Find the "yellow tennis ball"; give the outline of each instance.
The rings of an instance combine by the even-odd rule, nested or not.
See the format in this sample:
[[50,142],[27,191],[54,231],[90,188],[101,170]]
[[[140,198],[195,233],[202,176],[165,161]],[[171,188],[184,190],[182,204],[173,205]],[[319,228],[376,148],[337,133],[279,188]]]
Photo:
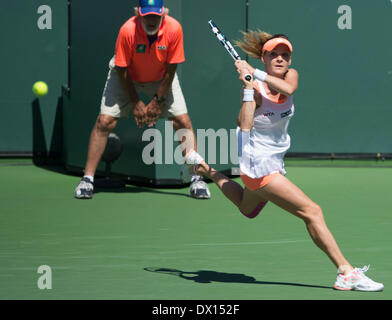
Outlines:
[[37,96],[40,97],[40,96],[44,96],[46,95],[48,91],[48,87],[46,83],[42,81],[38,81],[36,82],[35,82],[32,88],[33,93]]

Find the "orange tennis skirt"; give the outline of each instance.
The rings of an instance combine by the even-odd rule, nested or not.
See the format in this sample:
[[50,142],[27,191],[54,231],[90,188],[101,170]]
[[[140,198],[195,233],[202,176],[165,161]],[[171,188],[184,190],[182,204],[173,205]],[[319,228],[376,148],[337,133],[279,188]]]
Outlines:
[[281,173],[277,172],[262,177],[260,178],[252,178],[242,173],[241,174],[241,179],[246,187],[248,189],[252,191],[259,189],[267,185],[268,184]]

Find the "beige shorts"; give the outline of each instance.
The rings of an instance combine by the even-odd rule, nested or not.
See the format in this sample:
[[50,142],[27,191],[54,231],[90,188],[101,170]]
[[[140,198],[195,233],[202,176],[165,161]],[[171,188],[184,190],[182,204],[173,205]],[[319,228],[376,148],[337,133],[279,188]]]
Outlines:
[[[114,63],[114,56],[109,63],[109,70],[107,80],[105,85],[101,102],[101,108],[100,113],[112,116],[116,118],[128,118],[131,111],[132,106],[127,94],[122,88]],[[171,118],[187,113],[187,109],[184,97],[178,79],[177,74],[175,74],[170,91],[164,104],[160,118]],[[135,88],[141,100],[146,104],[150,102],[156,93],[162,80],[149,83],[142,83],[134,82]]]

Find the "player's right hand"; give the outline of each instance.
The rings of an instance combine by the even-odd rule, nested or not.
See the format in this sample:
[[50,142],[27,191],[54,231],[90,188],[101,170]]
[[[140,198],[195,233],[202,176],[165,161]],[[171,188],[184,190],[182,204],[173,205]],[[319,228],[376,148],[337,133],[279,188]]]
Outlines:
[[140,128],[141,128],[146,124],[147,120],[147,108],[144,103],[140,100],[132,107],[132,112],[137,126]]
[[248,81],[245,77],[250,74],[249,70],[245,68],[237,68],[237,71],[239,75],[239,79],[241,80],[244,85],[244,87],[248,89],[252,89],[253,87],[253,77],[249,80]]

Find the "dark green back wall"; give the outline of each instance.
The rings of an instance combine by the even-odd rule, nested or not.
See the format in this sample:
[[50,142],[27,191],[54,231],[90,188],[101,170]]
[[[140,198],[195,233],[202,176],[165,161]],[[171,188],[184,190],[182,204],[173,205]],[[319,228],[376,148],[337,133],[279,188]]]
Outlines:
[[[296,113],[290,127],[292,142],[291,152],[367,152],[392,153],[392,143],[389,119],[392,115],[390,98],[392,74],[390,59],[392,52],[389,32],[392,26],[390,1],[342,1],[284,0],[278,2],[249,0],[249,29],[259,28],[272,33],[287,33],[294,45],[293,66],[300,74],[299,88],[294,98]],[[43,3],[37,0],[19,1],[3,0],[0,5],[1,60],[3,64],[0,101],[0,152],[32,151],[35,137],[41,139],[42,149],[52,145],[62,85],[68,82],[67,40],[68,36],[67,1],[50,0],[44,3],[52,7],[53,30],[39,30],[37,26],[37,8]],[[239,39],[246,26],[246,0],[192,1],[168,0],[164,3],[171,9],[171,14],[183,24],[186,61],[178,70],[184,93],[195,129],[234,128],[239,105],[239,82],[231,59],[208,29],[207,21],[212,17],[229,39]],[[108,60],[112,54],[118,30],[132,14],[132,8],[138,1],[118,0],[113,7],[102,1],[72,1],[71,50],[71,110],[64,109],[66,153],[79,164],[84,163],[89,133],[99,110],[101,96],[106,77]],[[352,8],[353,30],[340,30],[337,26],[339,5],[348,5]],[[128,131],[124,137],[127,143],[138,144],[142,133],[134,127],[131,119],[120,123],[118,130]],[[49,85],[49,95],[36,101],[30,88],[36,80],[45,80]],[[250,58],[250,63],[262,68],[261,62]],[[160,122],[158,128],[164,128]]]
[[[182,22],[185,37],[184,41],[186,62],[179,67],[178,72],[187,105],[195,130],[212,128],[216,130],[223,128],[235,128],[235,120],[238,107],[237,103],[240,85],[236,79],[232,58],[225,52],[210,30],[207,21],[211,18],[226,25],[224,29],[227,35],[238,36],[238,29],[245,29],[245,2],[233,2],[231,11],[221,11],[219,3],[205,1],[191,2],[173,0],[164,2],[170,10],[170,15]],[[95,10],[90,11],[92,1],[72,2],[71,45],[71,97],[65,97],[64,107],[65,121],[65,139],[66,163],[69,168],[83,168],[85,162],[89,135],[99,111],[101,96],[108,70],[107,64],[113,52],[117,34],[122,24],[133,14],[131,9],[138,1],[117,1],[115,9],[106,8],[106,5],[95,4]],[[136,127],[132,117],[128,120],[120,120],[114,132],[119,135],[125,147],[122,156],[113,164],[113,172],[159,179],[179,179],[179,164],[147,166],[141,160],[142,151],[148,142],[142,142],[143,131]],[[164,120],[160,120],[156,126],[162,133],[164,138]],[[223,165],[218,165],[218,169],[226,169],[232,166],[229,162]],[[209,12],[200,8],[209,6]],[[83,19],[88,19],[89,24],[85,24]],[[102,162],[99,169],[105,169]],[[103,19],[108,22],[103,24]],[[232,87],[237,88],[233,92]]]
[[[390,94],[392,90],[392,67],[390,61],[392,54],[392,44],[389,33],[392,29],[392,5],[390,1],[370,1],[338,0],[318,1],[310,0],[264,1],[250,0],[249,13],[249,29],[259,28],[271,33],[286,33],[294,44],[293,65],[299,72],[299,87],[294,99],[296,114],[292,121],[290,129],[292,140],[291,152],[348,152],[352,153],[363,152],[392,152],[392,133],[390,118],[392,114]],[[349,5],[352,10],[352,30],[340,30],[337,25],[339,16],[337,8],[342,5]],[[262,65],[254,60],[250,63]]]
[[[33,134],[40,139],[41,147],[49,149],[52,139],[57,109],[61,92],[61,85],[67,82],[67,30],[68,26],[67,9],[67,1],[49,1],[27,0],[23,1],[3,0],[0,3],[0,60],[2,64],[2,74],[0,82],[0,108],[1,112],[0,123],[0,152],[33,152]],[[40,30],[37,25],[37,21],[41,15],[37,13],[37,9],[44,3],[52,8],[52,30]],[[32,93],[32,86],[34,82],[40,80],[46,81],[49,87],[49,94],[34,103],[35,98]]]

